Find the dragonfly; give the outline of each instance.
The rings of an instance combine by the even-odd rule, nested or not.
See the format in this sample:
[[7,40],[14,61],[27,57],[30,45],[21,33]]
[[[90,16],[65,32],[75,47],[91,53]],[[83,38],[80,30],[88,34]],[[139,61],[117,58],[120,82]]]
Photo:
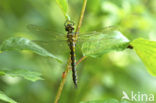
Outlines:
[[[43,32],[48,31],[45,33],[50,33],[48,32],[52,33],[51,37],[53,38],[51,39],[58,41],[56,40],[61,41],[66,41],[68,45],[70,52],[71,66],[72,70],[72,74],[73,82],[76,88],[77,88],[77,78],[76,63],[76,55],[75,50],[77,42],[84,41],[88,40],[89,38],[99,34],[113,31],[115,28],[114,26],[110,26],[106,27],[101,30],[97,31],[93,31],[85,33],[75,33],[75,23],[72,21],[66,21],[64,25],[66,33],[66,37],[65,35],[60,35],[60,33],[52,31],[46,30],[45,30],[42,28],[38,26],[34,25],[31,24],[26,27],[31,31]],[[56,35],[53,35],[54,34]]]

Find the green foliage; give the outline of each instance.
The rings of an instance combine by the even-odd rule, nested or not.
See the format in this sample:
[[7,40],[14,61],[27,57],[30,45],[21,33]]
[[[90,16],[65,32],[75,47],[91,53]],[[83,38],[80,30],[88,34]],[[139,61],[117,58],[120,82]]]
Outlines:
[[[70,72],[66,81],[59,103],[78,103],[81,101],[102,100],[105,98],[116,98],[121,99],[123,90],[127,91],[128,95],[132,91],[156,95],[156,86],[155,84],[156,80],[146,72],[146,69],[141,69],[145,66],[138,60],[136,55],[132,50],[127,50],[120,52],[114,52],[101,56],[99,55],[106,53],[100,49],[101,53],[100,52],[96,53],[92,48],[89,52],[93,50],[93,56],[100,56],[99,58],[88,58],[83,62],[77,66],[78,78],[78,89],[73,88],[72,77]],[[69,54],[68,50],[66,50],[64,46],[60,46],[59,44],[64,44],[61,42],[51,42],[50,44],[46,43],[42,45],[39,41],[40,46],[46,48],[47,51],[51,52],[56,55],[63,59],[63,63],[59,63],[52,59],[51,58],[38,55],[35,55],[30,52],[18,52],[9,50],[9,51],[0,53],[0,69],[4,68],[13,69],[19,69],[31,71],[41,71],[45,81],[41,80],[34,82],[30,82],[26,80],[20,79],[17,81],[12,81],[12,78],[8,78],[6,72],[1,70],[0,75],[6,75],[0,77],[0,89],[10,97],[13,98],[21,103],[50,103],[54,101],[63,71],[65,70],[66,65]],[[68,11],[68,6],[62,6],[68,3],[64,0],[59,0],[59,3],[63,3],[65,1],[66,2],[58,7],[63,8],[61,12],[56,4],[56,0],[0,0],[0,45],[2,46],[3,41],[7,39],[7,38],[21,36],[19,37],[30,38],[33,40],[38,40],[49,41],[53,37],[58,35],[50,31],[42,32],[38,31],[38,36],[34,33],[28,31],[26,28],[27,25],[32,24],[38,25],[49,29],[53,31],[59,31],[59,33],[64,33],[64,15],[62,18],[62,14],[67,15],[67,11],[72,18],[77,24],[77,19],[79,18],[83,0],[68,0],[70,5],[70,9]],[[83,32],[88,32],[94,30],[98,30],[105,27],[113,25],[117,26],[121,32],[130,40],[133,40],[139,37],[147,38],[151,40],[156,40],[156,24],[155,20],[156,16],[156,0],[88,0],[87,7],[81,29],[80,33]],[[82,56],[82,52],[77,48],[76,50],[76,54],[77,62]],[[95,42],[94,45],[97,45],[96,40],[93,36],[92,39],[88,42],[92,43],[91,41]],[[79,47],[79,45],[77,41],[77,47]],[[100,36],[96,39],[100,38]]]
[[142,38],[138,38],[138,39],[132,41],[131,44],[134,48],[137,54],[141,59],[146,66],[148,70],[152,75],[156,76],[156,62],[155,64],[156,60],[156,41],[152,41],[146,40]]
[[33,42],[28,39],[21,37],[12,37],[6,40],[1,44],[0,49],[2,51],[19,50],[29,50],[42,56],[49,57],[53,58],[59,61],[61,61],[59,58],[50,53],[46,50]]
[[4,75],[6,75],[14,77],[22,77],[26,79],[34,82],[38,80],[43,80],[43,78],[39,77],[42,75],[40,73],[26,70],[22,69],[0,69],[0,72]]
[[0,71],[0,76],[3,75],[5,75],[5,72],[4,71]]
[[17,103],[17,102],[10,98],[1,91],[0,92],[0,100],[2,100],[9,103]]
[[68,0],[56,0],[57,3],[63,12],[66,19],[70,19],[69,15],[68,14]]
[[113,31],[109,33],[103,33],[105,34],[101,33],[100,35],[90,37],[88,38],[90,39],[85,42],[84,43],[82,46],[82,51],[84,56],[90,56],[94,57],[99,56],[103,54],[107,53],[111,51],[120,51],[126,49],[129,44],[129,40],[122,34],[118,31]]
[[131,103],[126,101],[121,101],[121,102],[115,99],[104,99],[106,100],[100,100],[94,101],[82,102],[79,103]]

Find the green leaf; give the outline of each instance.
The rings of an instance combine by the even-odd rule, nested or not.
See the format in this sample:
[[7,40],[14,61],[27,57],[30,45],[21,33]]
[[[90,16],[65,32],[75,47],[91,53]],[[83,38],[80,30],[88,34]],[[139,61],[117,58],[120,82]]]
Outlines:
[[69,16],[68,15],[68,1],[66,0],[56,0],[57,3],[63,12],[66,19],[70,20]]
[[114,50],[119,51],[126,49],[129,44],[129,40],[123,35],[118,31],[113,31],[109,33],[99,33],[98,35],[90,37],[89,40],[88,40],[82,44],[82,52],[84,56],[90,56],[94,57],[99,56]]
[[3,75],[6,75],[14,77],[22,77],[26,79],[34,82],[38,80],[43,80],[43,78],[39,77],[42,75],[40,73],[26,70],[24,69],[4,69],[0,70],[1,73],[2,71]]
[[3,51],[18,50],[16,51],[21,50],[29,50],[33,52],[42,56],[50,57],[55,59],[59,61],[61,61],[59,58],[50,53],[46,50],[33,42],[28,39],[21,37],[12,37],[8,39],[3,42],[0,47],[0,50]]
[[79,103],[129,103],[131,102],[125,101],[121,101],[121,102],[115,99],[106,99],[104,100],[99,100],[93,101],[81,102]]
[[133,47],[137,54],[141,59],[147,68],[150,73],[155,76],[156,76],[156,62],[155,64],[156,60],[156,41],[152,41],[146,40],[142,38],[137,38],[139,39],[134,40],[130,43]]
[[17,102],[10,98],[1,91],[0,92],[0,100],[10,103],[17,103]]
[[5,72],[1,71],[0,72],[0,76],[3,75],[5,75]]

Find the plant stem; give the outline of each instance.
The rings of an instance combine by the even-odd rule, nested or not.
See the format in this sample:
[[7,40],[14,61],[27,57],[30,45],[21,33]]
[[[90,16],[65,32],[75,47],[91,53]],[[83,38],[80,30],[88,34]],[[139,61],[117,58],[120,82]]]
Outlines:
[[128,47],[126,48],[133,49],[133,46],[132,45],[128,45]]
[[75,34],[78,38],[78,32],[80,31],[80,27],[81,27],[84,15],[86,7],[87,1],[88,0],[84,0],[83,3],[83,4],[80,17],[79,20],[76,30]]
[[76,64],[77,65],[87,58],[87,56],[84,56],[80,59],[79,60]]
[[[65,72],[63,72],[62,79],[59,87],[58,90],[54,103],[58,103],[59,100],[64,86],[66,78],[67,78],[68,73],[70,69],[71,59],[69,58]],[[83,4],[81,12],[80,17],[77,28],[76,29],[76,33],[75,31],[76,39],[78,37],[78,33],[82,24],[83,19],[86,6],[87,2],[87,0],[84,0],[83,3]],[[87,57],[85,56],[83,57],[76,63],[77,65],[81,62]]]
[[[56,96],[55,101],[54,103],[58,103],[58,101],[60,98],[64,85],[68,74],[70,69],[71,69],[70,65],[71,61],[71,59],[69,58],[66,69],[63,73],[62,75],[62,79],[60,85]],[[76,64],[77,65],[82,62],[82,61],[86,59],[86,56],[84,56],[80,59],[79,60]]]
[[69,71],[70,66],[69,68],[69,66],[71,62],[71,59],[69,58],[66,69],[63,73],[62,75],[62,79],[59,87],[58,90],[54,103],[58,103],[58,99],[59,100],[64,86],[67,75]]

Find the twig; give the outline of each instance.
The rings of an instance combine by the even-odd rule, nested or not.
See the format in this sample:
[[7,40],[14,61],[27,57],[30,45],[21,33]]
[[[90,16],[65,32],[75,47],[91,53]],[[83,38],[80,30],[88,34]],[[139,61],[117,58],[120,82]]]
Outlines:
[[84,56],[80,59],[79,60],[76,64],[77,65],[87,58],[87,56]]
[[[68,74],[70,69],[71,69],[70,65],[71,61],[71,59],[69,59],[67,65],[66,70],[64,71],[62,75],[62,79],[57,93],[56,98],[54,103],[58,103],[58,101],[60,98],[64,85]],[[86,56],[84,56],[80,59],[79,60],[76,64],[77,65],[81,62],[86,59]]]
[[133,46],[129,44],[127,48],[132,49],[133,49]]
[[54,103],[58,103],[58,101],[60,98],[64,85],[67,75],[69,71],[70,66],[69,68],[69,66],[71,62],[71,59],[69,58],[66,69],[63,73],[62,75],[62,79],[57,93]]
[[[57,93],[54,103],[58,103],[59,100],[64,86],[66,78],[70,69],[71,59],[69,58],[67,65],[67,67],[65,71],[64,73],[63,71],[62,79]],[[78,37],[78,33],[80,29],[83,19],[86,6],[87,2],[87,0],[84,0],[83,3],[83,4],[80,17],[77,28],[76,29],[76,33],[75,31],[76,39]],[[81,58],[77,63],[78,64],[83,61],[86,57],[85,56]]]
[[87,1],[88,0],[84,0],[83,3],[83,4],[80,17],[79,20],[76,30],[75,35],[78,36],[78,33],[82,24],[83,19],[86,7]]

